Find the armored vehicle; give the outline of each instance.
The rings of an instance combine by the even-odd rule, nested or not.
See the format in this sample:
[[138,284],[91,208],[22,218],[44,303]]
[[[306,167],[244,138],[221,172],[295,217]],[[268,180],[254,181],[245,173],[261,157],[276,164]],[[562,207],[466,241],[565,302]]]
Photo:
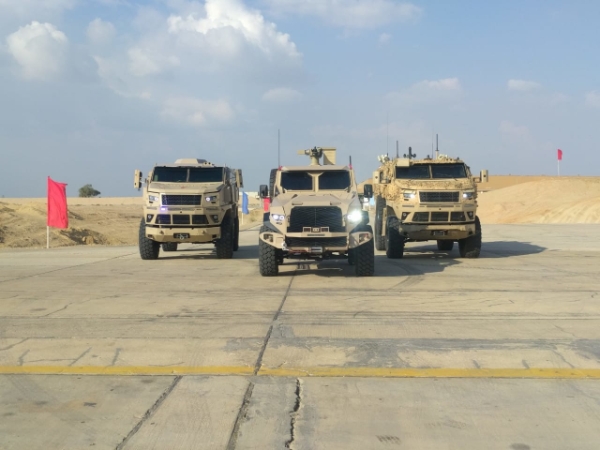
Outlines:
[[347,258],[349,264],[354,265],[356,276],[371,276],[374,272],[374,252],[373,233],[369,223],[368,211],[362,211],[362,207],[357,191],[355,176],[351,165],[335,165],[335,148],[315,148],[308,150],[302,150],[298,153],[311,157],[311,165],[301,166],[284,166],[271,171],[271,188],[265,185],[260,186],[260,198],[271,197],[270,208],[259,234],[259,263],[261,276],[276,276],[285,258],[311,259],[316,260],[340,258]]
[[[157,259],[161,246],[164,252],[176,251],[179,243],[214,243],[216,248],[216,257],[222,259],[230,259],[239,246],[239,225],[238,214],[239,188],[243,186],[242,171],[213,164],[202,159],[179,159],[173,164],[156,165],[150,172],[146,179],[143,191],[144,203],[144,211],[139,230],[139,249],[141,258],[145,260]],[[142,186],[142,173],[136,169],[134,176],[134,187],[139,190]]]
[[435,157],[417,160],[409,147],[409,153],[402,158],[398,157],[391,159],[386,155],[378,157],[381,165],[374,173],[372,189],[375,199],[375,245],[378,250],[385,250],[388,258],[403,258],[405,242],[435,240],[440,251],[451,251],[457,241],[461,257],[477,258],[480,253],[482,238],[481,224],[476,214],[477,206],[477,184],[468,167],[462,160],[441,155],[436,151]]

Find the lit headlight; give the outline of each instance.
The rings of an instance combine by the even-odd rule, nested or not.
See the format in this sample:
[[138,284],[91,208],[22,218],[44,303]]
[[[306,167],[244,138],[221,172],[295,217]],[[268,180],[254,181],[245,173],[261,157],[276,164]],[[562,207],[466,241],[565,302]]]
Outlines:
[[474,192],[470,191],[472,192],[463,192],[462,197],[467,200],[472,200],[474,197]]
[[355,210],[348,213],[347,218],[348,222],[357,223],[362,221],[363,217],[361,210]]
[[210,202],[214,201],[216,200],[216,196],[212,195],[214,196],[209,196],[205,197],[205,201]]
[[285,219],[285,215],[281,214],[272,214],[271,217],[273,221],[277,222],[281,222]]
[[154,195],[150,195],[148,196],[148,200],[151,204],[152,203],[159,200],[159,196]]
[[416,192],[412,191],[404,191],[403,194],[404,199],[407,200],[414,199],[416,196]]

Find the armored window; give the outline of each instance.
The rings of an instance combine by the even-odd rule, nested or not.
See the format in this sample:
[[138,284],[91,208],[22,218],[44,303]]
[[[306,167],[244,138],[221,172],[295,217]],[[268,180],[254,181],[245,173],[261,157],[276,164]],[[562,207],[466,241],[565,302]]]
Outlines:
[[186,182],[187,180],[188,168],[170,167],[155,167],[153,174],[152,181],[157,182]]
[[212,183],[223,182],[223,168],[219,167],[209,167],[205,168],[190,168],[189,182],[202,183]]
[[420,165],[413,165],[406,167],[396,167],[396,179],[427,179],[431,178],[429,165],[425,164]]
[[438,179],[457,178],[467,178],[466,168],[464,164],[431,164],[432,178]]
[[343,170],[339,171],[326,171],[321,174],[318,179],[319,185],[319,190],[345,190],[349,188],[350,184],[350,172]]
[[294,171],[288,172],[281,172],[281,187],[285,190],[313,190],[313,178],[308,172]]

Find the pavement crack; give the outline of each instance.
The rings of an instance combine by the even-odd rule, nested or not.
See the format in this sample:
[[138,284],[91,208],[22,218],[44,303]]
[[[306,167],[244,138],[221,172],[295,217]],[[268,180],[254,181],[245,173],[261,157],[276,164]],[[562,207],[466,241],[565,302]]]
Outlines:
[[19,365],[22,366],[24,365],[24,359],[26,355],[30,352],[30,349],[28,349],[19,357],[18,362],[19,360]]
[[79,356],[69,364],[69,366],[73,366],[74,365],[88,353],[91,351],[92,347],[90,347],[86,350]]
[[0,351],[5,351],[11,349],[16,346],[28,340],[30,338],[25,338],[20,341],[2,348],[0,348]]
[[246,390],[243,400],[242,404],[239,410],[233,427],[230,436],[226,450],[235,450],[237,443],[238,438],[241,424],[246,417],[248,408],[255,384],[253,381],[250,381]]
[[173,381],[170,385],[161,395],[156,401],[146,412],[139,422],[136,425],[121,442],[117,446],[114,450],[122,450],[129,441],[139,430],[148,419],[153,416],[156,411],[175,388],[178,384],[182,378],[182,376],[176,376]]
[[296,437],[296,422],[299,415],[299,412],[302,406],[302,394],[303,396],[302,382],[300,378],[296,378],[295,402],[294,407],[290,414],[290,439],[285,442],[285,448],[288,449],[293,450],[293,445],[295,441]]
[[111,366],[115,366],[116,362],[117,362],[120,355],[122,349],[121,348],[117,348],[115,351],[115,354],[111,363]]

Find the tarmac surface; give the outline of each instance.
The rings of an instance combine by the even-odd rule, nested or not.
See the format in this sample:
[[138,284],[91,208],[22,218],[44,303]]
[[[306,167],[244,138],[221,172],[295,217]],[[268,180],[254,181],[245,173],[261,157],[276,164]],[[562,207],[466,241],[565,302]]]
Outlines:
[[45,250],[5,250],[0,252],[0,449],[393,449],[417,449],[598,450],[600,444],[600,225],[483,225],[484,246],[480,259],[459,259],[457,250],[439,253],[431,243],[410,243],[404,259],[390,260],[377,251],[375,277],[355,278],[347,261],[287,262],[278,278],[263,278],[258,275],[256,230],[241,232],[241,248],[230,261],[216,260],[211,246],[183,246],[177,253],[162,253],[158,261],[141,261],[136,247],[75,247]]

